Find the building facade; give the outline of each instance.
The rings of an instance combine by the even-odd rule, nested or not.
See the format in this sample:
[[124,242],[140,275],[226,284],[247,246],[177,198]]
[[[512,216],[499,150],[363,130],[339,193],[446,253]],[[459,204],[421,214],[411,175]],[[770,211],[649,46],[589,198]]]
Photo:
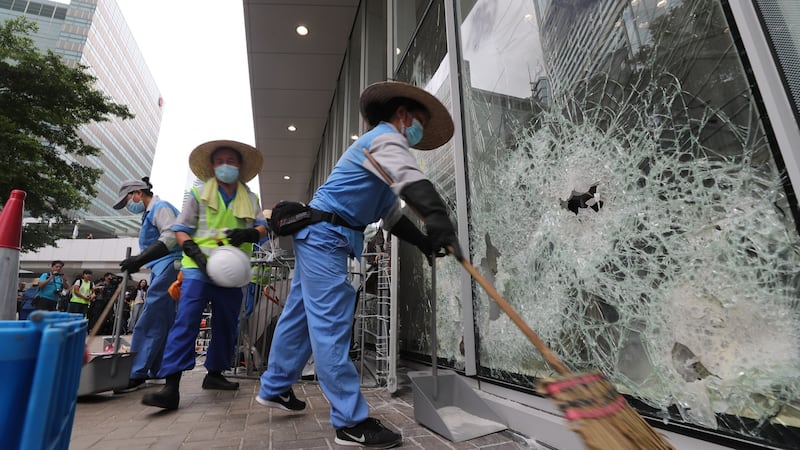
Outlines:
[[[136,118],[128,120],[113,119],[108,122],[84,124],[78,132],[82,140],[102,150],[97,156],[78,158],[82,164],[103,169],[97,185],[97,195],[86,210],[74,212],[78,227],[78,238],[92,233],[95,238],[138,234],[140,223],[137,217],[113,210],[119,184],[124,180],[150,176],[162,117],[162,100],[157,86],[116,2],[112,0],[73,0],[67,4],[52,1],[2,0],[0,4],[0,21],[22,16],[39,24],[39,32],[32,37],[39,48],[44,51],[50,50],[59,55],[69,64],[83,64],[97,80],[97,86],[115,102],[127,105]],[[71,162],[74,157],[67,155]]]
[[[306,199],[323,181],[348,144],[347,137],[366,131],[357,118],[357,93],[372,82],[395,78],[425,88],[447,104],[456,123],[456,136],[441,149],[416,153],[421,165],[445,198],[471,260],[564,362],[575,371],[601,370],[642,415],[684,448],[800,448],[800,231],[797,199],[800,188],[799,120],[800,5],[792,0],[418,0],[360,1]],[[430,362],[431,346],[437,344],[439,363],[474,379],[478,388],[539,410],[512,426],[551,448],[575,448],[572,434],[555,418],[553,405],[535,394],[536,379],[554,374],[543,358],[453,258],[437,260],[437,343],[430,342],[430,271],[418,250],[401,242],[395,255],[399,350],[404,358]]]

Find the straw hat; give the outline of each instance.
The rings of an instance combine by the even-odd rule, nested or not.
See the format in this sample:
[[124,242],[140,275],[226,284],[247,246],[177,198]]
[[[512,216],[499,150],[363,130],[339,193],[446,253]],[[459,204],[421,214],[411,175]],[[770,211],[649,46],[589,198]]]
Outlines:
[[228,140],[217,140],[204,143],[195,148],[191,153],[189,157],[189,165],[193,173],[202,181],[206,181],[214,176],[214,171],[211,161],[211,156],[214,151],[220,148],[229,148],[238,152],[242,158],[242,162],[239,172],[239,180],[245,183],[251,180],[261,171],[263,163],[263,158],[261,154],[258,150],[251,146],[240,142]]
[[424,128],[423,139],[413,147],[419,150],[431,150],[441,146],[452,138],[454,131],[454,125],[448,109],[433,95],[422,89],[407,83],[395,81],[385,81],[372,84],[363,91],[360,98],[360,111],[371,127],[377,125],[378,120],[374,115],[376,111],[375,107],[384,104],[393,98],[401,97],[413,100],[421,104],[429,113],[430,119]]

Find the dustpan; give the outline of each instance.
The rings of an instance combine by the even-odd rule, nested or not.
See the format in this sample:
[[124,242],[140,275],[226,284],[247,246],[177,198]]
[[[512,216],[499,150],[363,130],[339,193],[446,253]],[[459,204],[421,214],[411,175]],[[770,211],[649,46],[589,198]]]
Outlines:
[[[120,352],[122,325],[122,315],[125,299],[125,287],[128,277],[128,273],[126,270],[112,297],[116,296],[116,311],[113,335],[114,352],[110,353],[87,353],[90,358],[82,367],[78,392],[78,396],[93,394],[126,387],[129,382],[129,378],[133,363],[134,352]],[[115,302],[109,301],[99,318],[98,322],[87,337],[87,348]],[[126,258],[130,257],[131,248],[127,247]]]
[[426,427],[453,442],[461,442],[507,429],[503,421],[491,408],[459,375],[452,371],[444,371],[440,374],[437,367],[436,302],[436,264],[435,257],[431,256],[431,335],[432,359],[431,372],[421,371],[408,373],[412,386],[414,401],[414,414],[416,422]]

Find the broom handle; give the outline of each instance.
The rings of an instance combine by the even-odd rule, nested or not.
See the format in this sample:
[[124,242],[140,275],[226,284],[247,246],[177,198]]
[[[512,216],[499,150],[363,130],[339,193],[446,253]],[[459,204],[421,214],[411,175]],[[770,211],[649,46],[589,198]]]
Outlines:
[[[569,369],[562,362],[547,346],[541,339],[523,320],[512,307],[486,279],[477,271],[475,267],[464,258],[457,258],[462,265],[479,284],[484,288],[487,293],[495,302],[509,317],[525,335],[544,357],[548,364],[556,370],[560,375],[565,375],[570,373]],[[448,246],[448,252],[456,256],[455,250],[452,246]]]
[[[87,337],[87,343],[96,335],[106,318],[111,309],[115,303],[114,299],[120,294],[120,291],[126,283],[120,282],[104,308],[95,325],[90,331]],[[130,257],[131,253],[131,248],[127,246],[126,253],[126,258]],[[127,271],[125,274],[127,278]]]

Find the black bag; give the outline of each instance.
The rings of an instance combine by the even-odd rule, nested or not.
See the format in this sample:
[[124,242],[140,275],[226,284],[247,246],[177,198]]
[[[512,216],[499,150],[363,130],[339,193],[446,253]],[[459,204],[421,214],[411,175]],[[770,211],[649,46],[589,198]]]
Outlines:
[[271,217],[268,221],[269,226],[274,233],[280,236],[292,235],[306,226],[314,223],[312,216],[312,209],[308,206],[300,202],[280,201],[273,207]]

